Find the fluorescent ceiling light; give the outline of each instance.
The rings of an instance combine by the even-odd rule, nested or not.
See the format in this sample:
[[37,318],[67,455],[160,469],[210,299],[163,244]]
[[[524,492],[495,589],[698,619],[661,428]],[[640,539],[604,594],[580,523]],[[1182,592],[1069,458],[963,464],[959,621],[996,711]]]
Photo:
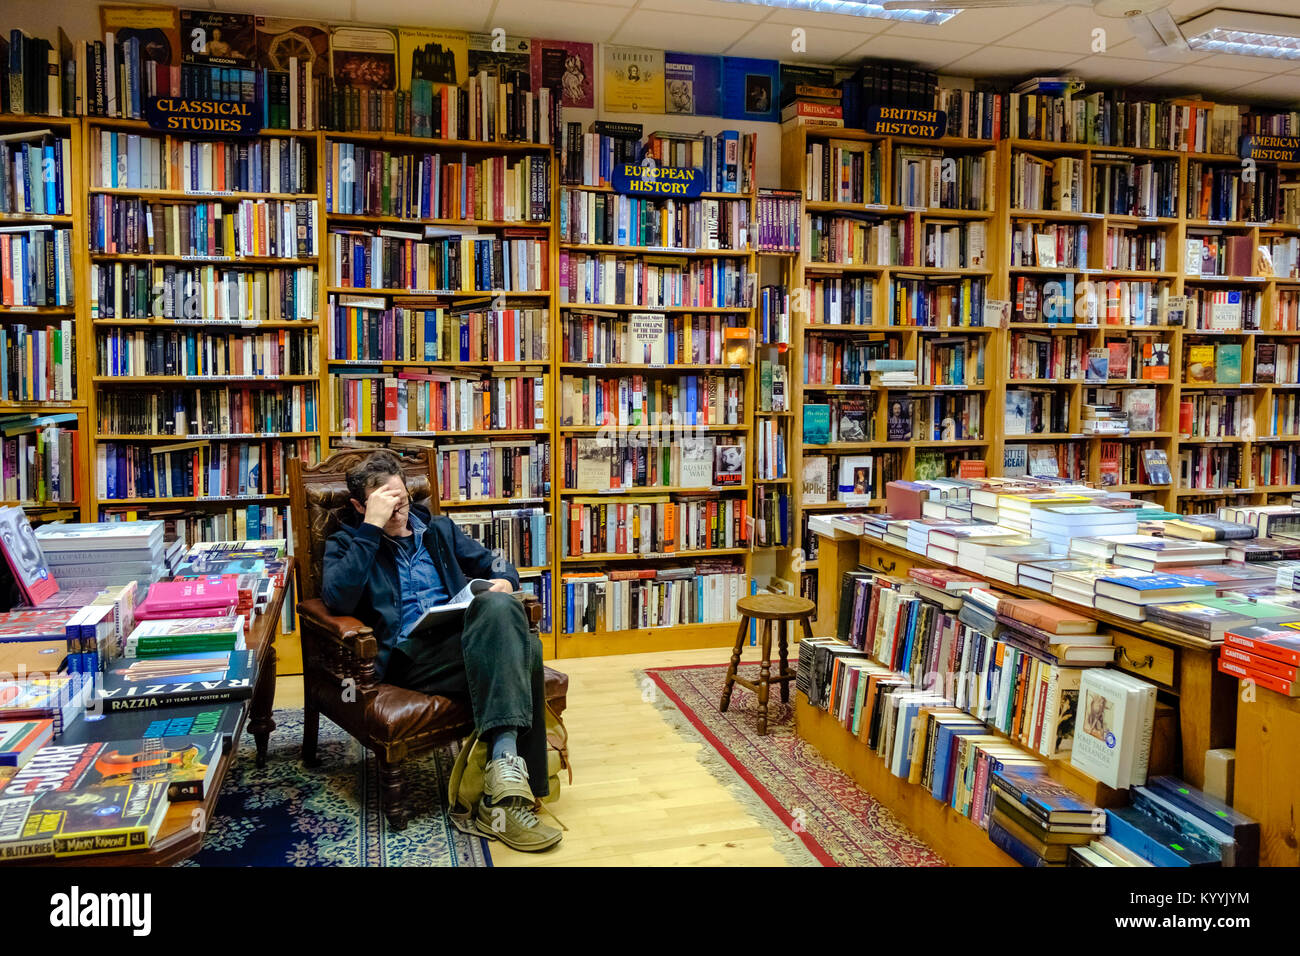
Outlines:
[[960,10],[936,10],[904,9],[886,10],[880,3],[863,0],[728,0],[728,2],[741,2],[759,5],[825,13],[858,16],[933,24],[942,24],[957,14]]
[[1291,59],[1300,59],[1300,18],[1229,10],[1216,9],[1180,25],[1180,29],[1190,48],[1208,52]]

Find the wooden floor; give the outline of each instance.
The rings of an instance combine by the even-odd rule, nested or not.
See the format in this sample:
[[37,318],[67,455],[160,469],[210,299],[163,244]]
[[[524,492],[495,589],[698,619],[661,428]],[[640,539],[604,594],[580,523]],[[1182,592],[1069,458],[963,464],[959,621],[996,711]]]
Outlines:
[[[668,724],[655,704],[644,702],[633,672],[646,667],[726,662],[730,649],[716,649],[566,660],[556,665],[570,676],[569,702],[565,714],[574,766],[574,783],[563,787],[560,799],[549,806],[568,828],[561,845],[539,854],[518,853],[493,842],[491,854],[496,866],[596,865],[713,866],[786,866],[770,832],[695,758],[702,745],[689,741]],[[280,677],[275,704],[282,707],[302,706],[301,677]],[[747,648],[746,659],[756,655],[755,648]]]

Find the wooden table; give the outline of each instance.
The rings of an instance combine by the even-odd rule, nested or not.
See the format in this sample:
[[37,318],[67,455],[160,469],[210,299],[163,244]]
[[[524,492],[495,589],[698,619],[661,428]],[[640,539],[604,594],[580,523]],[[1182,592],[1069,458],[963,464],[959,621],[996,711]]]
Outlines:
[[[16,865],[52,866],[169,866],[195,855],[201,848],[223,785],[237,758],[239,741],[245,726],[252,732],[256,744],[258,765],[264,765],[270,734],[276,726],[272,717],[276,679],[276,655],[274,643],[279,630],[281,614],[288,588],[293,586],[293,565],[290,557],[286,573],[286,588],[276,588],[264,612],[255,616],[246,642],[249,649],[257,652],[257,675],[252,699],[242,703],[241,719],[231,749],[222,755],[207,796],[202,801],[179,801],[171,804],[153,844],[148,850],[57,858],[45,857],[5,863]],[[104,729],[95,731],[99,739],[111,731],[111,715],[104,718]],[[160,708],[157,713],[164,716],[168,708]]]
[[1237,737],[1233,807],[1260,822],[1260,866],[1300,867],[1300,711],[1300,699],[1290,698],[1261,687],[1244,689],[1237,713]]
[[[1156,624],[1130,621],[1107,612],[1074,603],[1034,589],[989,579],[990,587],[1019,597],[1042,599],[1083,612],[1103,623],[1114,633],[1118,667],[1152,682],[1179,700],[1181,777],[1198,788],[1204,785],[1204,756],[1207,750],[1233,746],[1237,736],[1237,680],[1216,670],[1218,644]],[[813,632],[821,636],[835,636],[843,572],[865,567],[871,571],[905,577],[912,566],[941,568],[951,566],[871,537],[859,537],[846,533],[830,536],[819,533],[818,567],[818,612]]]

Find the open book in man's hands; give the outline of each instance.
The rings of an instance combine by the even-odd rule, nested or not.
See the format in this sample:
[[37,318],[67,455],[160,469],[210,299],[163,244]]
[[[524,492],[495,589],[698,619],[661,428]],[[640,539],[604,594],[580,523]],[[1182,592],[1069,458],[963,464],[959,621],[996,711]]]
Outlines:
[[410,631],[409,638],[421,635],[439,636],[451,629],[459,630],[462,626],[465,613],[470,604],[477,595],[491,589],[493,582],[483,579],[471,579],[462,590],[452,597],[447,603],[426,609],[423,614]]

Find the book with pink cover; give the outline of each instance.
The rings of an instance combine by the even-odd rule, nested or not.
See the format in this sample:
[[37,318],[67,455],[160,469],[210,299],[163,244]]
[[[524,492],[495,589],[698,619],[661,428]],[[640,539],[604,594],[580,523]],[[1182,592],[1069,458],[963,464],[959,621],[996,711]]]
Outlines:
[[2,507],[0,511],[0,547],[3,551],[9,567],[27,603],[37,606],[59,591],[58,585],[48,566],[41,548],[24,512],[19,507]]
[[146,599],[136,607],[135,616],[136,620],[152,620],[165,618],[222,616],[231,613],[238,604],[237,578],[232,577],[211,576],[207,577],[154,583],[150,587]]

